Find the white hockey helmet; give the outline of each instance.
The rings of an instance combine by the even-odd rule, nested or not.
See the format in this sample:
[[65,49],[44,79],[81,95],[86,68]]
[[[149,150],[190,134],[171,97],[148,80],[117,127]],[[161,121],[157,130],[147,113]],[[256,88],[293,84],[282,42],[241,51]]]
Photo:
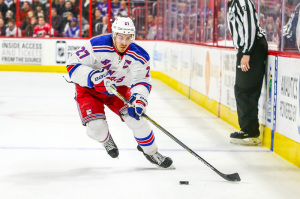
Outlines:
[[117,17],[115,21],[113,22],[112,27],[112,33],[114,38],[117,34],[118,33],[127,34],[131,34],[132,36],[132,41],[134,41],[135,37],[135,27],[133,21],[128,17]]

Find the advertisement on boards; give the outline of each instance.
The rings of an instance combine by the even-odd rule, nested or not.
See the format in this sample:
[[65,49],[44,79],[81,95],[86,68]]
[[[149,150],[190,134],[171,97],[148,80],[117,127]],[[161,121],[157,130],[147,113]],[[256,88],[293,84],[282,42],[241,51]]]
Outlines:
[[43,63],[43,58],[44,44],[43,40],[25,40],[5,39],[1,39],[0,44],[1,45],[0,52],[0,59],[2,64],[15,64],[34,65],[42,65]]
[[282,57],[278,57],[278,74],[277,97],[276,120],[276,131],[289,138],[299,143],[300,143],[300,134],[299,130],[300,120],[299,113],[300,115],[299,108],[299,93],[300,61],[299,59],[295,59]]
[[210,76],[208,77],[207,78],[207,74],[209,74],[209,71],[205,69],[206,65],[205,55],[207,54],[207,50],[204,48],[200,46],[194,46],[192,52],[192,57],[191,76],[191,88],[199,92],[200,93],[205,95],[208,96],[207,91],[208,90],[209,91]]
[[222,75],[221,92],[221,104],[222,104],[230,108],[231,111],[236,111],[236,102],[234,92],[235,77],[235,73],[236,69],[235,70],[236,64],[236,52],[234,51],[230,51],[222,50],[221,63],[222,70],[221,77]]

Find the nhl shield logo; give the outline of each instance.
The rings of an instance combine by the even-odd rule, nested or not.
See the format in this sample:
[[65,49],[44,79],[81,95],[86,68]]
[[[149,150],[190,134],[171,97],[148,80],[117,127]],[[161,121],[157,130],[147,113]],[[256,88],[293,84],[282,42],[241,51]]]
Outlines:
[[65,54],[64,50],[65,51],[66,50],[62,47],[59,47],[58,50],[58,55],[59,57],[63,57]]
[[67,47],[66,42],[67,41],[56,41],[56,63],[63,64],[66,62],[67,53],[66,52]]

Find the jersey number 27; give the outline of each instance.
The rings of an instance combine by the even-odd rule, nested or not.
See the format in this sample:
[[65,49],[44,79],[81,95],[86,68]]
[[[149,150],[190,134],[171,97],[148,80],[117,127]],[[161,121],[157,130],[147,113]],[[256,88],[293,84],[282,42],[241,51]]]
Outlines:
[[81,47],[81,49],[76,52],[76,55],[79,56],[80,60],[81,59],[91,54],[84,48],[86,47]]

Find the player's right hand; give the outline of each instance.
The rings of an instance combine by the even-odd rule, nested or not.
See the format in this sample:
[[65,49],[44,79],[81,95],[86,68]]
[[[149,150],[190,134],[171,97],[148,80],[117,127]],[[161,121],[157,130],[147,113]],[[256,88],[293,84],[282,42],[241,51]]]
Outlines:
[[102,70],[102,71],[95,72],[91,77],[91,81],[93,82],[93,86],[96,91],[102,93],[103,93],[109,96],[114,96],[113,92],[112,91],[111,85],[116,88],[116,86],[114,82],[111,78],[112,77],[108,76],[108,72],[106,70]]

